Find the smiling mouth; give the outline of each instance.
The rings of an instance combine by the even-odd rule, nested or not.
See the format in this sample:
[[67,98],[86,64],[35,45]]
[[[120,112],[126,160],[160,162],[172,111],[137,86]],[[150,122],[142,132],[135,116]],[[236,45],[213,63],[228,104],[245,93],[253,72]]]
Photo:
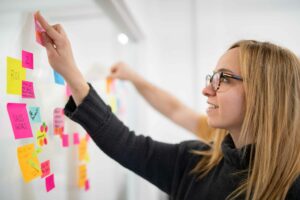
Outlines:
[[209,106],[208,108],[211,109],[216,109],[220,107],[216,105],[209,102],[207,102]]

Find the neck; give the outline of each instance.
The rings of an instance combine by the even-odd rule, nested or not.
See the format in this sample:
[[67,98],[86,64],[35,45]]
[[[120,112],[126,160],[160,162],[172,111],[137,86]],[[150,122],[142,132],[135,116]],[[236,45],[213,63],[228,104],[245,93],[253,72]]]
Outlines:
[[246,145],[253,143],[253,138],[250,137],[250,135],[247,135],[247,138],[245,140],[241,140],[240,138],[241,134],[240,135],[241,131],[240,129],[238,130],[236,130],[232,129],[234,130],[229,130],[229,132],[232,138],[236,148],[239,149]]

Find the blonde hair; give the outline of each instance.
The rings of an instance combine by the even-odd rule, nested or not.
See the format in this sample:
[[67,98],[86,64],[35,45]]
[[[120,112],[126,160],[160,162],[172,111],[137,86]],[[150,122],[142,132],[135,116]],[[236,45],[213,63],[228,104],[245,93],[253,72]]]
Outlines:
[[[228,49],[239,48],[241,74],[245,91],[246,110],[243,122],[239,140],[247,143],[247,136],[251,135],[254,139],[255,149],[251,148],[251,157],[248,171],[246,172],[247,178],[241,182],[239,187],[226,198],[233,199],[245,194],[246,199],[261,200],[280,200],[285,198],[289,189],[300,173],[300,65],[299,59],[289,50],[267,42],[261,42],[250,40],[242,40],[233,45]],[[203,157],[192,171],[200,174],[199,178],[204,177],[212,168],[218,164],[223,157],[221,149],[221,143],[226,135],[226,131],[220,130],[221,134],[215,136],[212,148],[208,151],[194,151],[197,155],[202,155]]]

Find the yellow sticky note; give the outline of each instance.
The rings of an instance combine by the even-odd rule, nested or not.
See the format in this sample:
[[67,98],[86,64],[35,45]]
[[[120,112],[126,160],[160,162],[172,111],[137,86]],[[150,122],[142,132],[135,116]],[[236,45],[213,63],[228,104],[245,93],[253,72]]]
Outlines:
[[113,113],[116,113],[117,109],[117,101],[115,96],[111,95],[109,96],[108,97],[108,102],[109,100],[108,104],[109,104],[111,108]]
[[79,159],[80,161],[85,160],[87,151],[87,142],[85,138],[82,138],[80,141],[79,146],[78,144]]
[[22,93],[22,80],[25,80],[26,78],[26,70],[22,67],[22,63],[21,60],[15,59],[16,58],[7,57],[7,94],[12,94],[21,95]]
[[85,184],[87,177],[87,172],[86,165],[84,164],[79,166],[78,177],[78,185],[81,189],[82,188],[86,185]]
[[17,151],[19,164],[25,182],[28,182],[34,179],[35,178],[42,176],[41,175],[40,163],[37,156],[35,152],[35,148],[33,143],[31,144],[30,144],[18,147]]

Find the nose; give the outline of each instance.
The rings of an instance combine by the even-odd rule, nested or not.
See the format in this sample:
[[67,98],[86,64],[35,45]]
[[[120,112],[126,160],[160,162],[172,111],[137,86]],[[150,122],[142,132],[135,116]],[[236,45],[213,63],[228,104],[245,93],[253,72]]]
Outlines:
[[205,86],[202,91],[202,94],[207,97],[211,96],[215,96],[216,94],[216,93],[213,89],[211,85],[210,84],[206,86]]

